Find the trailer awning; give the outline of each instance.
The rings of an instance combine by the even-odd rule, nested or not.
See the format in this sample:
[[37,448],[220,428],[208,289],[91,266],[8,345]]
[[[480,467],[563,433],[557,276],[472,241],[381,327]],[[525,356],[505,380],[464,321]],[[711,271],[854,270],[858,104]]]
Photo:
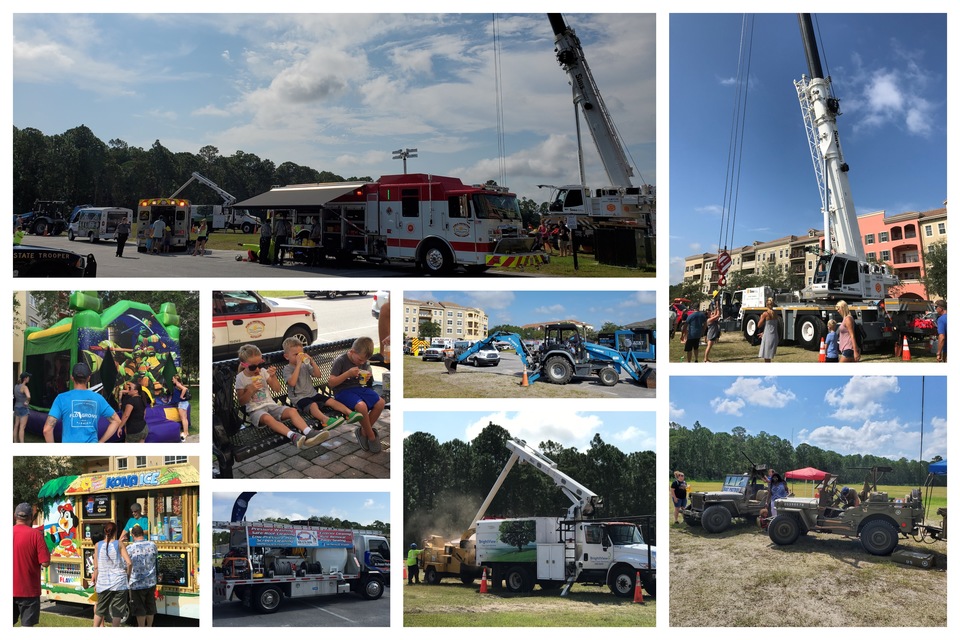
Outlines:
[[234,204],[233,208],[265,208],[276,209],[315,206],[321,206],[332,200],[363,186],[366,182],[339,182],[335,183],[301,184],[274,188],[267,192]]

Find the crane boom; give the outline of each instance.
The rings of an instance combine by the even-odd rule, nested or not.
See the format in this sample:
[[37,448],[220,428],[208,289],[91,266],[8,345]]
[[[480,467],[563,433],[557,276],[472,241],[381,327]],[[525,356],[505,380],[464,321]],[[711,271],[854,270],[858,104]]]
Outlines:
[[198,172],[193,172],[188,180],[170,196],[171,199],[175,198],[187,187],[194,181],[199,182],[217,193],[223,200],[223,207],[229,207],[237,201],[237,198],[220,187],[215,183]]
[[569,77],[573,92],[573,101],[579,107],[588,126],[606,172],[612,186],[623,187],[631,187],[634,173],[627,157],[612,119],[606,107],[589,67],[579,40],[574,30],[567,26],[561,14],[547,14],[555,36],[555,48],[557,60]]

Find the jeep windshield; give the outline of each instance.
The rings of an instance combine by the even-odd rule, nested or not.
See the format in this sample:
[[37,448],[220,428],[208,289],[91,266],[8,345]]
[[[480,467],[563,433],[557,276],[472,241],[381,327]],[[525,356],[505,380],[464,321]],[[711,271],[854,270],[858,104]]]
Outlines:
[[613,544],[618,546],[622,545],[643,544],[644,542],[639,529],[635,525],[629,524],[617,524],[615,525],[607,525],[607,530]]
[[724,492],[730,492],[744,494],[748,483],[748,479],[746,476],[738,475],[728,475],[725,479],[722,490]]

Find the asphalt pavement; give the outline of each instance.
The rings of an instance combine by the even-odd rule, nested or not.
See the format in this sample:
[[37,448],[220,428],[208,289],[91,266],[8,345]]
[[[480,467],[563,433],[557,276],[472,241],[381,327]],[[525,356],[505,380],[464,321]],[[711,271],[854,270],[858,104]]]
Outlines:
[[249,627],[260,626],[283,627],[390,627],[390,589],[386,588],[380,599],[370,601],[352,593],[332,596],[285,599],[276,613],[270,614],[261,614],[246,608],[240,602],[235,601],[213,605],[213,626]]

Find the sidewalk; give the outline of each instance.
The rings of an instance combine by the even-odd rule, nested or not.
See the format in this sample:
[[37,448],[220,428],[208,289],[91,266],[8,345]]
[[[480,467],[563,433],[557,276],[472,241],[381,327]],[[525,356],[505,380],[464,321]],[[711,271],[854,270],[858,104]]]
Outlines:
[[334,428],[330,439],[315,447],[299,450],[293,445],[284,445],[233,465],[234,478],[300,478],[304,479],[347,478],[390,478],[390,409],[385,409],[375,427],[379,432],[383,449],[381,453],[374,454],[361,449],[353,433],[355,425],[345,425]]

